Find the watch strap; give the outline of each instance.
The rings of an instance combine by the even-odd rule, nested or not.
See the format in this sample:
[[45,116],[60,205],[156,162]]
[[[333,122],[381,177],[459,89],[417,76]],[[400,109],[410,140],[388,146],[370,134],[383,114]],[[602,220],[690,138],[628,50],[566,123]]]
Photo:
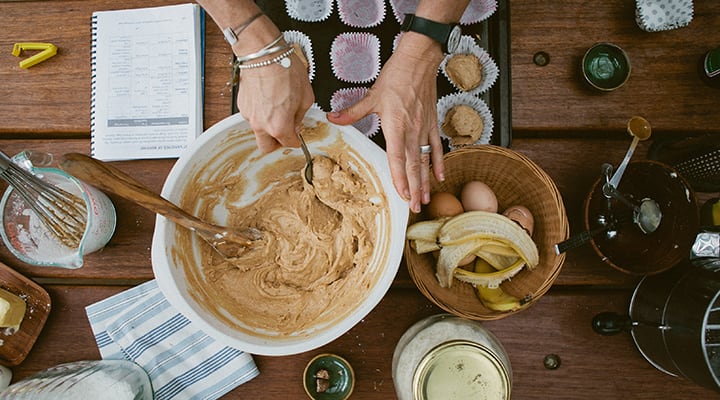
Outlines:
[[423,34],[431,38],[441,44],[444,52],[448,53],[447,42],[453,25],[441,23],[417,16],[413,14],[405,14],[404,20],[401,26],[401,31],[411,31]]

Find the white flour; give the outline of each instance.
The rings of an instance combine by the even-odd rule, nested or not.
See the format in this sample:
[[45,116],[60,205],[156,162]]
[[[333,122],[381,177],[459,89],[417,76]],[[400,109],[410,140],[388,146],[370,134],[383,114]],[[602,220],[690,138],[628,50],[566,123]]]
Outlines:
[[102,371],[97,371],[88,377],[69,387],[63,394],[69,398],[79,400],[95,400],[99,399],[106,400],[132,400],[136,398],[135,391],[129,383],[117,380],[117,379]]
[[[52,234],[44,225],[41,220],[27,205],[17,192],[13,191],[8,198],[6,208],[4,212],[4,221],[6,233],[14,244],[15,249],[25,257],[40,263],[49,264],[67,264],[72,265],[78,258],[78,249],[74,249],[65,245]],[[79,189],[70,185],[58,183],[58,186],[79,196]]]
[[57,365],[26,379],[16,382],[0,393],[0,399],[29,400],[57,400],[61,399],[84,400],[149,400],[153,398],[153,392],[151,384],[145,372],[138,366],[127,361],[115,360],[102,360],[98,361],[80,361]]

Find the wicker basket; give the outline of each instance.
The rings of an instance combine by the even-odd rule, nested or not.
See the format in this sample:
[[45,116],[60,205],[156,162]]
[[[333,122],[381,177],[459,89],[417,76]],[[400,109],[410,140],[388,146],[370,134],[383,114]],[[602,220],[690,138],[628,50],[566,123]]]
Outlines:
[[[505,292],[528,301],[521,309],[507,312],[494,311],[485,307],[479,300],[473,287],[455,279],[451,288],[444,288],[440,286],[435,275],[435,258],[430,254],[417,254],[406,241],[405,256],[410,275],[419,289],[425,296],[442,309],[458,316],[475,320],[489,320],[498,319],[525,309],[540,298],[551,286],[559,273],[565,258],[564,254],[556,255],[553,246],[569,236],[569,226],[562,198],[551,178],[533,162],[525,156],[507,148],[491,145],[478,145],[451,151],[445,155],[446,180],[442,182],[431,181],[431,192],[444,191],[458,195],[465,183],[474,180],[483,181],[493,189],[498,199],[500,211],[512,205],[523,205],[531,211],[535,220],[533,238],[539,250],[540,264],[531,270],[525,269],[501,286]],[[425,217],[421,214],[411,217],[410,224],[421,220]]]

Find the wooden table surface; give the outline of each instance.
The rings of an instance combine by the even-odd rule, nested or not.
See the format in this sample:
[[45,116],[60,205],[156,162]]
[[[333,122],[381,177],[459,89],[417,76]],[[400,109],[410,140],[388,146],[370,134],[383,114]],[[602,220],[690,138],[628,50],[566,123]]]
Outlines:
[[[720,44],[720,1],[696,1],[693,20],[688,27],[664,32],[648,33],[637,28],[632,0],[583,1],[511,0],[512,148],[530,157],[552,177],[562,193],[573,233],[582,230],[581,205],[603,162],[619,163],[631,141],[623,128],[631,115],[642,115],[653,124],[653,139],[720,132],[720,89],[709,88],[700,79],[696,67],[704,52]],[[639,278],[623,274],[602,263],[588,246],[570,251],[553,288],[531,308],[508,318],[482,323],[500,338],[510,357],[513,371],[513,399],[661,398],[692,399],[719,397],[715,392],[658,371],[642,358],[628,333],[606,338],[591,331],[590,319],[601,311],[627,312],[630,295]],[[0,149],[11,155],[23,149],[43,150],[57,154],[73,151],[89,153],[90,67],[90,18],[92,11],[169,4],[173,1],[56,0],[52,1],[0,1]],[[116,234],[104,249],[86,257],[84,266],[76,270],[31,267],[18,261],[3,247],[0,251],[0,261],[40,283],[51,295],[53,307],[44,329],[26,360],[13,369],[15,381],[57,363],[100,357],[83,307],[153,278],[150,260],[150,245],[155,215],[111,195],[119,216]],[[262,374],[224,397],[228,399],[269,398],[304,399],[301,376],[306,362],[319,352],[335,352],[347,358],[356,370],[355,399],[395,399],[390,360],[397,340],[408,327],[421,318],[441,312],[416,289],[403,264],[391,288],[378,307],[350,331],[322,348],[289,357],[254,357]],[[613,93],[598,93],[589,89],[579,76],[579,64],[585,50],[595,42],[614,42],[625,49],[632,62],[632,74],[626,85]],[[206,35],[205,128],[230,115],[230,100],[221,93],[229,77],[230,51],[217,27],[209,21]],[[44,41],[56,44],[60,50],[54,58],[24,71],[11,54],[13,42]],[[119,161],[115,165],[159,191],[174,160]],[[559,355],[563,363],[555,371],[543,368],[543,356],[552,353]],[[550,54],[550,63],[543,67],[533,64],[533,55],[541,50]],[[642,142],[633,159],[643,159],[650,143]],[[714,194],[697,193],[701,201]]]

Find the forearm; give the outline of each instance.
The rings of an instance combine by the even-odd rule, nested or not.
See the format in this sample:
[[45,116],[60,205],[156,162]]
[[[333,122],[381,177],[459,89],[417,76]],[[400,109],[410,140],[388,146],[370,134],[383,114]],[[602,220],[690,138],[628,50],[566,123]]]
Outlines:
[[[259,12],[261,11],[254,1],[248,0],[199,0],[197,1],[212,18],[221,30],[229,27],[233,29],[249,20]],[[244,55],[256,52],[278,37],[281,32],[277,27],[268,17],[263,15],[252,22],[238,35],[238,40],[232,47],[233,52],[237,55]]]
[[447,0],[443,1],[435,0],[421,0],[416,8],[415,15],[433,20],[433,21],[445,23],[458,23],[464,12],[470,0]]

